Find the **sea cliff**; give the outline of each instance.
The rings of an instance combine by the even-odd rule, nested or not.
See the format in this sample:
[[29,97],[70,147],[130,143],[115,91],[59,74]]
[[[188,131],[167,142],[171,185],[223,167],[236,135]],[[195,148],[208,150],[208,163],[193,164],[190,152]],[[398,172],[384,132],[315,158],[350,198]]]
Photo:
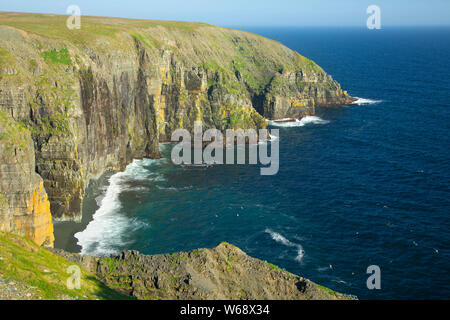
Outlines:
[[[159,158],[158,143],[169,140],[172,131],[178,128],[192,129],[195,120],[203,121],[204,128],[262,128],[266,126],[266,119],[298,118],[315,113],[315,107],[347,104],[353,100],[332,77],[315,63],[277,42],[246,32],[211,26],[206,24],[93,17],[82,17],[80,30],[69,30],[66,26],[67,16],[13,13],[0,13],[0,116],[4,119],[2,132],[15,132],[24,140],[22,144],[2,133],[0,141],[2,152],[2,163],[0,167],[1,229],[24,235],[40,243],[51,244],[53,240],[50,212],[54,219],[79,220],[85,189],[90,179],[109,169],[121,170],[135,158]],[[22,164],[27,168],[23,172],[18,169]]]
[[18,234],[24,236],[40,245],[52,246],[54,241],[52,220],[49,203],[42,179],[35,171],[35,155],[30,132],[24,127],[15,122],[10,116],[0,113],[0,230]]

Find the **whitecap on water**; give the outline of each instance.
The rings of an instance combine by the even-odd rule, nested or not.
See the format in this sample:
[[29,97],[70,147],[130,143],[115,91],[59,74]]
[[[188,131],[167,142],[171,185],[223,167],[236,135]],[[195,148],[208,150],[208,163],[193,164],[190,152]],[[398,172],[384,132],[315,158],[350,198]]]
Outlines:
[[295,258],[296,261],[301,262],[301,261],[304,256],[305,252],[301,244],[291,242],[282,235],[279,233],[275,232],[270,229],[266,229],[265,232],[269,234],[272,238],[274,240],[277,242],[289,247],[293,247],[297,249],[297,255]]
[[156,184],[156,188],[160,190],[169,191],[177,192],[181,191],[185,191],[193,189],[193,187],[192,186],[182,187],[168,187],[157,185]]
[[317,271],[322,272],[328,271],[331,270],[329,266],[327,267],[319,267],[318,266]]

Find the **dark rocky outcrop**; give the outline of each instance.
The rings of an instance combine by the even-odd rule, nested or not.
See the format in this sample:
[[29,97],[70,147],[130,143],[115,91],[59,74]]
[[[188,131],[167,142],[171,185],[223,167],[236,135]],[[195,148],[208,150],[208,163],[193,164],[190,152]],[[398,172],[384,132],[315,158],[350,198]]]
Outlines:
[[353,297],[344,295],[318,285],[306,279],[290,273],[267,262],[250,257],[237,247],[227,243],[223,243],[212,249],[202,249],[172,254],[148,256],[135,251],[127,251],[116,257],[106,258],[96,258],[67,253],[61,250],[52,250],[57,254],[80,265],[89,271],[96,274],[107,286],[127,295],[140,299],[151,300],[224,300],[323,300],[354,299]]

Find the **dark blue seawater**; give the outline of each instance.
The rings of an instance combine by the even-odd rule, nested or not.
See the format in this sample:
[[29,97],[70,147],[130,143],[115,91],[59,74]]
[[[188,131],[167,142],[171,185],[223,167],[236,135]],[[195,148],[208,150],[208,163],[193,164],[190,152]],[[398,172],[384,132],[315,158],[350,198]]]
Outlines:
[[[337,291],[356,295],[362,299],[441,299],[450,297],[450,152],[450,28],[403,28],[382,30],[309,28],[295,29],[262,29],[242,28],[277,40],[317,62],[353,96],[380,101],[366,106],[320,109],[317,114],[329,123],[280,129],[280,170],[277,176],[260,176],[259,166],[219,166],[209,170],[193,170],[177,168],[167,160],[135,162],[123,173],[112,176],[110,188],[99,188],[94,192],[101,207],[94,216],[94,220],[82,234],[78,234],[84,253],[105,254],[125,249],[135,249],[147,254],[165,253],[202,247],[212,247],[223,241],[231,242],[253,256],[268,261]],[[380,265],[382,290],[371,291],[366,288],[367,269],[370,265]],[[164,154],[170,155],[170,146],[163,146]]]

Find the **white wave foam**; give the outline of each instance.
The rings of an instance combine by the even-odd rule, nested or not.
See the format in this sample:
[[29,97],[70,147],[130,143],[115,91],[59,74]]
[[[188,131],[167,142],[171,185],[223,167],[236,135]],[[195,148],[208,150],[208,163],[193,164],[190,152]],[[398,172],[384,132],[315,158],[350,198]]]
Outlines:
[[94,256],[107,256],[119,253],[122,248],[128,244],[123,237],[124,234],[146,227],[147,225],[139,220],[130,218],[121,213],[122,208],[119,197],[121,193],[126,187],[128,180],[143,180],[151,178],[152,174],[146,167],[158,162],[158,160],[143,159],[145,160],[136,160],[127,167],[125,171],[114,174],[109,180],[109,185],[104,195],[96,198],[101,202],[99,208],[93,216],[93,220],[89,223],[85,230],[74,235],[78,240],[78,244],[82,247],[81,254],[86,254]]
[[356,97],[354,98],[358,99],[351,104],[356,105],[365,105],[381,103],[383,101],[381,100],[375,100],[362,98]]
[[269,229],[266,229],[265,232],[269,234],[272,238],[274,240],[277,242],[289,247],[293,247],[297,249],[297,255],[295,259],[296,261],[301,262],[301,261],[304,256],[305,252],[301,244],[295,243],[294,243],[290,241],[280,234]]
[[275,141],[279,139],[279,137],[277,137],[269,133],[269,138],[267,139],[263,139],[262,136],[258,143],[258,145],[267,144],[267,142],[270,142]]
[[[100,207],[103,200],[105,196],[105,193],[104,193],[100,195],[95,198],[95,200],[98,206]],[[106,190],[105,191],[106,193]]]
[[270,140],[271,141],[275,141],[279,139],[278,137],[271,134],[269,134]]
[[322,272],[328,271],[333,269],[329,266],[327,267],[319,267],[318,266],[317,271]]
[[347,282],[338,278],[336,279],[332,279],[331,281],[341,284],[347,284]]
[[327,124],[331,121],[328,121],[316,116],[308,116],[301,119],[300,122],[302,125],[311,124]]
[[269,121],[269,125],[276,127],[302,127],[308,124],[327,124],[330,122],[328,121],[316,116],[306,116],[299,120],[300,119],[294,119],[290,118],[282,119],[274,121]]
[[176,192],[190,190],[193,188],[192,186],[176,188],[177,187],[166,187],[158,185],[156,187],[160,190],[171,191]]
[[177,188],[173,187],[167,187],[157,186],[159,185],[155,186],[160,190],[171,191],[176,192],[180,191]]

